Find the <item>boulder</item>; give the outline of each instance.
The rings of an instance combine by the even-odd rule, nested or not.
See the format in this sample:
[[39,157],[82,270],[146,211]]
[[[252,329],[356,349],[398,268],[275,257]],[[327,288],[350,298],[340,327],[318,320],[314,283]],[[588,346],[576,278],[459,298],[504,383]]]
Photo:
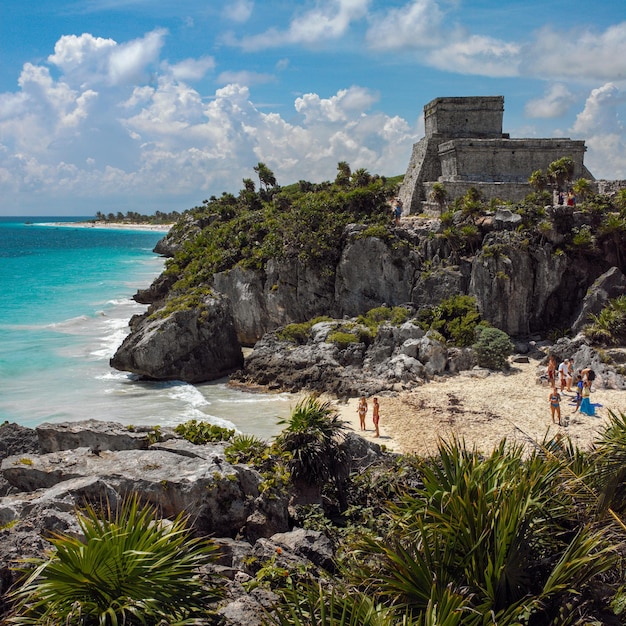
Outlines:
[[221,378],[243,366],[243,355],[236,334],[228,300],[222,296],[214,294],[202,298],[200,302],[192,306],[171,304],[145,317],[129,334],[110,361],[112,368],[137,374],[142,377],[159,380],[182,380],[191,384]]
[[173,517],[183,512],[191,516],[195,528],[206,534],[233,536],[243,527],[252,511],[253,502],[259,495],[258,487],[263,477],[247,466],[233,466],[215,456],[210,459],[195,458],[165,451],[143,450],[102,451],[95,454],[85,447],[40,455],[33,455],[28,457],[14,456],[5,459],[0,467],[4,477],[13,487],[23,492],[47,489],[64,482],[95,477],[109,488],[122,495],[137,492],[157,506],[164,516]]
[[618,267],[612,267],[596,279],[593,284],[589,287],[580,307],[577,315],[572,327],[572,332],[579,332],[589,321],[590,314],[598,315],[610,300],[626,294],[626,277]]
[[[121,450],[146,449],[150,445],[149,434],[155,430],[150,427],[126,427],[119,423],[96,420],[84,420],[79,422],[42,423],[35,429],[39,442],[39,448],[42,453],[47,453],[83,447],[89,448],[93,451],[106,450],[114,451]],[[171,437],[173,434],[163,432],[160,436]]]

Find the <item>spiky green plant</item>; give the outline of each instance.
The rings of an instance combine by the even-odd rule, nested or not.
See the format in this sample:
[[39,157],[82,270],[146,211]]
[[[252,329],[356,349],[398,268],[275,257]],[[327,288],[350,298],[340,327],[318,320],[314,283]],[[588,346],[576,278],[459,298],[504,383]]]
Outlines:
[[338,491],[339,497],[342,498],[342,484],[348,473],[345,451],[341,445],[346,426],[330,403],[313,396],[308,396],[297,404],[289,419],[279,421],[287,426],[275,441],[277,448],[291,455],[287,465],[292,478],[296,484],[313,487],[320,492],[325,483],[333,482]]
[[229,445],[225,448],[224,452],[226,460],[230,463],[237,463],[254,464],[262,459],[264,455],[268,452],[268,445],[262,440],[252,435],[239,434],[233,437]]
[[437,457],[423,462],[421,473],[424,486],[412,495],[406,495],[395,509],[395,524],[383,539],[366,538],[360,551],[350,563],[352,582],[362,581],[383,602],[407,610],[413,619],[423,619],[427,612],[450,601],[450,592],[464,608],[463,624],[497,623],[503,625],[522,624],[532,615],[548,624],[565,601],[569,601],[597,575],[612,568],[616,560],[614,548],[602,533],[589,525],[579,525],[573,496],[564,486],[563,476],[567,464],[555,457],[535,454],[526,460],[522,447],[507,447],[505,440],[487,458],[456,441],[449,444],[441,443]]
[[263,617],[263,624],[267,626],[343,626],[394,626],[398,623],[390,610],[378,605],[368,596],[354,589],[349,590],[341,587],[327,588],[320,583],[311,583],[283,592],[281,602],[270,612]]
[[64,624],[80,626],[155,625],[163,620],[169,625],[190,623],[193,618],[206,612],[206,605],[217,598],[216,588],[205,585],[197,572],[200,567],[212,562],[217,548],[207,540],[192,538],[182,515],[170,523],[158,519],[154,507],[141,505],[137,496],[125,500],[115,511],[106,505],[102,512],[90,505],[78,513],[78,520],[84,538],[58,534],[50,539],[54,550],[49,558],[33,562],[34,568],[11,594],[15,607],[13,614],[8,620],[9,624],[49,626]]

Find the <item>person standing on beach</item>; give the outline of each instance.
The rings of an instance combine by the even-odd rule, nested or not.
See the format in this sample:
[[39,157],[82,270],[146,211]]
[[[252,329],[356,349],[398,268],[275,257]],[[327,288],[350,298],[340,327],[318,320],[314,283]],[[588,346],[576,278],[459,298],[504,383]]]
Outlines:
[[558,369],[560,388],[561,394],[567,386],[566,379],[568,368],[568,360],[566,359],[559,364]]
[[378,398],[375,397],[373,400],[373,421],[375,429],[375,437],[380,437],[379,428],[379,405]]
[[365,397],[361,397],[358,406],[357,410],[359,417],[361,430],[364,431],[366,430],[366,416],[368,409],[368,405]]
[[561,418],[560,405],[561,397],[555,386],[553,386],[550,393],[549,398],[550,405],[551,411],[552,422],[555,423],[555,414],[558,418],[558,425],[561,426]]
[[548,383],[551,387],[555,385],[555,377],[557,366],[556,359],[552,354],[549,358],[547,367],[546,372],[548,379]]

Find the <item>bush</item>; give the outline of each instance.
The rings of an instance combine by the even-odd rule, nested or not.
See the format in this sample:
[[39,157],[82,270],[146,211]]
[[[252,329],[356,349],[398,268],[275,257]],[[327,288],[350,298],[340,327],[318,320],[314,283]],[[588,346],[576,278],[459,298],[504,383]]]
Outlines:
[[505,332],[493,327],[484,327],[479,330],[479,334],[476,343],[472,346],[476,354],[479,366],[491,369],[501,369],[505,367],[507,363],[507,357],[513,352],[513,345],[509,337]]
[[482,324],[474,296],[456,295],[442,301],[438,306],[424,309],[420,312],[418,318],[420,327],[426,331],[437,331],[444,337],[445,341],[461,347],[470,345],[475,341],[477,325]]
[[222,427],[206,422],[193,419],[178,425],[173,430],[185,439],[196,445],[202,445],[206,443],[224,441],[232,438],[235,434],[235,430]]

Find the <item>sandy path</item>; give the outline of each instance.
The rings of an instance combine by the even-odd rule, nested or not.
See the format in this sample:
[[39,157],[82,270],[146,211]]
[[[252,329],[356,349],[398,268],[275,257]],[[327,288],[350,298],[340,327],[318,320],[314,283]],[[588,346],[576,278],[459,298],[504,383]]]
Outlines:
[[525,364],[515,364],[509,373],[493,373],[485,378],[472,377],[471,372],[434,381],[393,397],[379,396],[381,437],[375,440],[371,414],[371,400],[366,422],[368,431],[360,433],[356,398],[344,403],[335,403],[340,414],[354,431],[395,451],[425,455],[436,453],[438,439],[449,439],[454,435],[465,440],[466,444],[488,452],[505,437],[510,442],[518,442],[531,445],[533,441],[542,442],[546,436],[553,437],[559,432],[569,436],[575,445],[583,449],[588,447],[606,422],[608,410],[626,413],[626,392],[593,388],[591,402],[603,405],[596,409],[596,418],[573,412],[576,405],[570,403],[576,394],[564,392],[561,404],[563,427],[552,424],[548,399],[549,387],[537,384],[538,361]]

